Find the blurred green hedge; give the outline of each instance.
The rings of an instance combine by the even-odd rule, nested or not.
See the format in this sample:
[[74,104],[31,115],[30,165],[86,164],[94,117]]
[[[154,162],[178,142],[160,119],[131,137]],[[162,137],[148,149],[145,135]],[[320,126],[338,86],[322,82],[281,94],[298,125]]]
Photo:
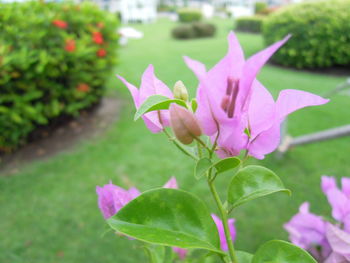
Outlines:
[[102,11],[94,5],[86,3],[80,5],[68,4],[46,3],[37,1],[22,3],[0,4],[0,147],[0,151],[10,151],[25,141],[27,135],[38,126],[50,124],[51,120],[63,115],[77,116],[80,110],[90,106],[99,101],[102,95],[106,78],[116,61],[115,51],[118,45],[118,37],[116,33],[118,22],[114,16]]
[[215,25],[207,23],[199,22],[194,22],[192,23],[179,25],[172,30],[172,36],[177,39],[188,39],[195,38],[210,37],[214,36],[216,32],[216,28]]
[[245,32],[260,33],[262,30],[262,26],[265,19],[265,16],[262,16],[256,15],[254,16],[240,17],[235,20],[236,30],[239,31]]
[[281,39],[291,32],[292,37],[288,42],[273,58],[276,62],[285,65],[300,68],[317,68],[330,67],[336,65],[350,65],[350,0],[324,0],[293,5],[281,9],[270,15],[264,23],[263,32],[266,44],[270,44]]
[[181,22],[187,23],[192,22],[200,21],[202,18],[202,14],[200,10],[193,9],[189,9],[183,8],[184,9],[180,9],[177,11],[179,20]]

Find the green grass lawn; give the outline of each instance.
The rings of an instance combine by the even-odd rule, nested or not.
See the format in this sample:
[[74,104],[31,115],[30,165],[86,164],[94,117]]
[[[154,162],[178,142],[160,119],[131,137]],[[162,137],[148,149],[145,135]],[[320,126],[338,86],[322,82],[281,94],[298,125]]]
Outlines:
[[[108,85],[108,96],[117,96],[125,101],[122,107],[120,119],[101,137],[81,143],[71,151],[60,154],[46,161],[39,161],[22,167],[14,176],[0,176],[0,262],[9,263],[49,263],[53,262],[78,263],[113,263],[144,262],[142,252],[137,243],[115,235],[111,231],[104,235],[107,227],[97,207],[97,200],[95,190],[96,185],[102,185],[112,179],[115,184],[126,186],[131,183],[144,190],[163,185],[170,176],[176,176],[181,188],[195,192],[214,210],[214,205],[207,193],[205,181],[196,181],[192,175],[193,163],[170,145],[164,136],[151,134],[145,127],[142,121],[133,122],[134,108],[127,89],[112,75]],[[237,249],[254,251],[261,242],[276,238],[288,238],[281,226],[297,211],[298,206],[305,200],[310,200],[313,212],[326,213],[330,210],[319,188],[321,175],[350,176],[350,167],[347,163],[350,146],[349,137],[292,149],[282,160],[276,160],[272,154],[260,163],[276,171],[293,193],[292,198],[279,194],[256,201],[239,208],[234,215],[238,234]],[[193,95],[196,84],[195,77],[183,62],[182,56],[187,55],[204,62],[210,67],[227,52],[226,37],[232,22],[217,20],[218,32],[216,38],[185,41],[172,40],[169,33],[173,23],[164,20],[156,24],[134,26],[146,34],[142,40],[131,40],[128,46],[119,49],[120,63],[114,72],[124,76],[132,83],[138,84],[142,73],[148,64],[154,64],[157,76],[171,87],[179,78],[190,88]],[[335,96],[330,103],[325,106],[305,109],[293,114],[289,119],[289,131],[293,136],[349,123],[349,97]],[[267,65],[258,77],[264,85],[276,95],[280,89],[295,88],[323,94],[344,80],[344,78],[301,72]],[[263,48],[263,41],[260,35],[238,34],[247,56]],[[218,178],[218,188],[224,190],[230,177],[226,174]]]

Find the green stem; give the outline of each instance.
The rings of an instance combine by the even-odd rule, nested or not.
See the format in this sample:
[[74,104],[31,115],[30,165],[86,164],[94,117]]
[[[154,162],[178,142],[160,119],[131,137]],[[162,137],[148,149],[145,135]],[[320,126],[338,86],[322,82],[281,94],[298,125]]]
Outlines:
[[146,244],[143,248],[145,253],[149,260],[149,263],[156,263],[156,258],[155,260],[154,255],[151,250]]
[[201,158],[202,158],[202,151],[201,146],[199,142],[197,142],[198,157]]
[[209,149],[207,145],[198,137],[194,137],[194,138],[197,142],[198,143],[201,145],[208,151],[209,155],[211,154],[211,149]]
[[231,263],[238,263],[235,253],[235,251],[228,224],[228,215],[226,211],[223,206],[222,202],[218,194],[213,181],[210,177],[211,177],[211,169],[209,172],[208,180],[208,184],[211,192],[214,198],[216,204],[218,208],[223,225],[225,234],[225,237],[228,245],[230,260],[231,258]]
[[197,156],[193,155],[192,153],[188,151],[183,147],[182,146],[179,142],[177,142],[175,138],[172,138],[170,134],[169,134],[165,128],[163,130],[164,134],[166,134],[166,135],[170,141],[172,141],[176,147],[180,150],[185,154],[189,156],[196,161],[198,160]]

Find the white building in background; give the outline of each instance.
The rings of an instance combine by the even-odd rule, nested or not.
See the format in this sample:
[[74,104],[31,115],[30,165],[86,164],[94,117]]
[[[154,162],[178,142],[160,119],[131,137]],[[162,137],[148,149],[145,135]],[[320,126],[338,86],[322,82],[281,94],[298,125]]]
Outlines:
[[261,0],[213,0],[214,4],[215,2],[216,7],[220,7],[224,8],[235,18],[243,16],[249,16],[254,14],[254,10],[255,2],[261,2]]
[[101,7],[100,8],[114,13],[118,13],[123,23],[134,22],[140,22],[144,23],[151,22],[155,21],[157,17],[157,0],[92,0],[97,4]]

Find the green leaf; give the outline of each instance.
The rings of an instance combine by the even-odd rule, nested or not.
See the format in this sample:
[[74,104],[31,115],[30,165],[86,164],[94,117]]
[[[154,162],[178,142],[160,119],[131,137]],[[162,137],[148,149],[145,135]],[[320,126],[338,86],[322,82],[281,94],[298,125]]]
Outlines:
[[242,251],[236,251],[236,253],[237,261],[241,263],[251,263],[252,259],[253,259],[253,255],[249,253]]
[[273,240],[264,244],[260,247],[256,253],[253,258],[252,263],[317,263],[315,259],[309,254],[304,250],[290,243],[283,241],[277,240]]
[[198,161],[196,165],[194,173],[196,178],[198,179],[204,175],[209,169],[214,168],[215,168],[217,174],[221,173],[237,168],[240,164],[241,160],[235,157],[228,157],[230,158],[223,159],[213,164],[212,164],[211,160],[207,158],[203,158]]
[[167,97],[160,95],[153,95],[149,97],[144,101],[144,102],[139,108],[135,114],[134,119],[135,121],[139,118],[144,114],[151,111],[162,110],[168,109],[171,103],[176,103],[182,106],[187,107],[186,102],[182,100],[178,99],[170,99]]
[[239,159],[235,157],[228,157],[230,158],[223,159],[214,164],[215,169],[216,167],[217,174],[221,173],[237,168],[240,164],[241,163],[240,159]]
[[285,189],[283,184],[279,177],[275,173],[265,167],[252,165],[244,168],[239,171],[232,179],[229,186],[228,193],[228,201],[232,206],[233,208],[251,200],[271,194],[277,192],[285,192],[290,194],[289,190]]
[[198,107],[198,104],[196,99],[192,99],[191,102],[191,107],[193,112],[197,112],[196,111]]
[[220,249],[218,232],[215,224],[211,217],[204,202],[195,196],[185,191],[174,189],[165,189],[161,188],[148,191],[133,200],[124,207],[114,216],[107,220],[110,226],[115,230],[123,234],[148,243],[185,248],[196,248],[205,249],[219,253],[223,253]]
[[210,167],[212,167],[212,163],[210,159],[206,158],[201,158],[196,164],[194,172],[195,178],[199,179],[200,178],[207,172]]

